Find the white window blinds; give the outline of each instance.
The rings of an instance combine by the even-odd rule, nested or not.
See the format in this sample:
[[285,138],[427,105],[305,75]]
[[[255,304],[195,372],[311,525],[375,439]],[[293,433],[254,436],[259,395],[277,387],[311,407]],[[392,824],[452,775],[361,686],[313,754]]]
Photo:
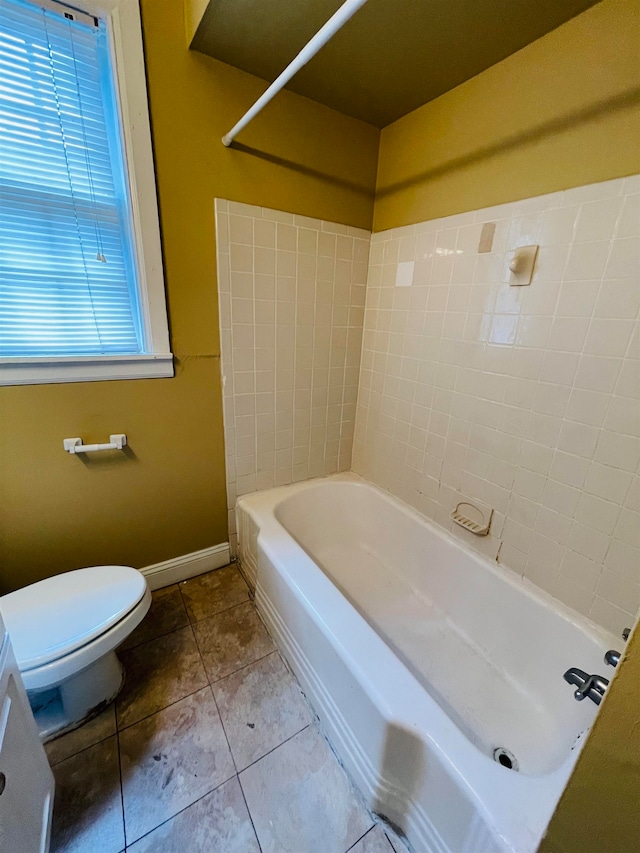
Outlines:
[[144,353],[145,349],[139,305],[127,183],[107,33],[104,23],[47,1],[40,5],[22,0],[0,0],[0,356],[30,357]]

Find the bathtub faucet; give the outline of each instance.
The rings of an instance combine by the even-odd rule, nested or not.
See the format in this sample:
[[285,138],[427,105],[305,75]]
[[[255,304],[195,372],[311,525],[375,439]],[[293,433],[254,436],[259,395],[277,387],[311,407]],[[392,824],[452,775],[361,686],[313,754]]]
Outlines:
[[[612,650],[607,651],[604,657],[605,664],[616,667],[620,660],[621,654],[619,651],[611,649]],[[627,641],[630,634],[630,628],[625,628],[622,633],[623,640]]]
[[604,658],[605,664],[616,667],[618,665],[621,655],[619,651],[611,649],[606,652]]
[[565,672],[563,677],[568,683],[578,687],[574,693],[575,700],[581,701],[587,697],[599,705],[606,691],[609,681],[604,677],[597,675],[591,675],[578,668],[572,667]]

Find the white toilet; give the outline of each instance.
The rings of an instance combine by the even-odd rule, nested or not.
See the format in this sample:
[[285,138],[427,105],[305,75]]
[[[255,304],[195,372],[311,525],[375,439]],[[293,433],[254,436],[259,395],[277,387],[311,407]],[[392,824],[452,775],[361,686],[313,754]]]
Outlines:
[[99,566],[72,571],[45,579],[0,598],[0,612],[5,622],[43,742],[74,728],[97,713],[116,697],[124,681],[124,670],[114,651],[143,619],[151,604],[151,595],[145,577],[134,568],[123,566]]

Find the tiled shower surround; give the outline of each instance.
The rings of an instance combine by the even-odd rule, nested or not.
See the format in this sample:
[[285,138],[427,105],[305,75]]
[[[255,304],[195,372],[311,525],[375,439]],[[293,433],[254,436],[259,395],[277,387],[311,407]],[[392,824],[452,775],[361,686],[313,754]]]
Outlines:
[[[640,603],[640,368],[639,305],[640,180],[634,176],[373,234],[371,245],[361,371],[352,469],[395,495],[464,540],[600,624],[617,632],[632,623]],[[484,502],[495,509],[489,538],[479,538],[453,524],[449,516],[461,495]],[[513,247],[540,244],[532,285],[509,286],[508,260]]]
[[[640,604],[640,264],[640,178],[634,176],[373,234],[364,306],[369,232],[230,202],[217,201],[219,283],[231,542],[235,543],[235,495],[349,468],[384,488],[474,547],[616,633],[632,622]],[[494,507],[490,536],[480,539],[452,523],[450,513],[462,496]],[[508,260],[513,247],[540,245],[531,286],[509,286]]]
[[269,209],[217,199],[216,204],[217,248],[230,544],[235,553],[235,502],[238,495],[349,469],[355,419],[370,235],[368,231]]

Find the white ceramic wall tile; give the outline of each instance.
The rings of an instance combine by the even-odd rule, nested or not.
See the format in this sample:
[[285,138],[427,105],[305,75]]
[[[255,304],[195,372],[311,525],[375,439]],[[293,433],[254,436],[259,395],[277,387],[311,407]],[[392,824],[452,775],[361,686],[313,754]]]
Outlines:
[[[371,245],[352,469],[404,500],[458,536],[609,629],[617,631],[633,622],[640,600],[640,356],[638,344],[640,213],[637,176],[373,234]],[[448,516],[459,493],[495,507],[491,536],[481,539],[453,525]],[[508,257],[513,247],[534,243],[540,246],[531,286],[509,287]],[[491,251],[478,252],[482,226],[495,222]]]
[[218,199],[216,203],[217,250],[230,543],[235,554],[236,537],[234,512],[236,497],[245,493],[350,469],[355,419],[369,251],[370,233],[364,230],[287,213]]

